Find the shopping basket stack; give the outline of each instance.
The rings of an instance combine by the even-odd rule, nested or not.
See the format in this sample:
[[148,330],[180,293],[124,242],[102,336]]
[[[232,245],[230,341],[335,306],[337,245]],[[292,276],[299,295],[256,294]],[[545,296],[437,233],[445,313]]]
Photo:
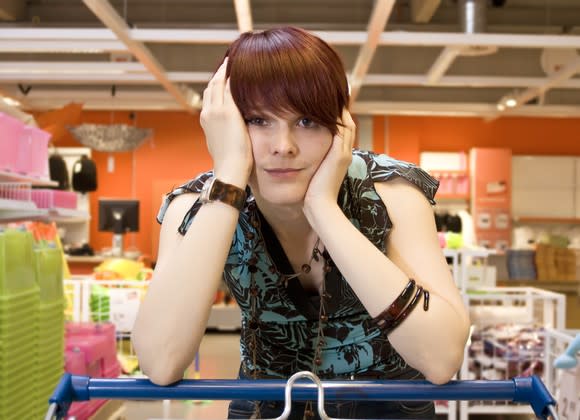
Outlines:
[[0,419],[25,419],[38,418],[41,400],[36,393],[38,339],[40,294],[38,285],[35,279],[33,247],[33,239],[31,233],[23,230],[9,229],[0,232]]
[[40,290],[37,356],[37,373],[36,388],[38,395],[38,412],[37,418],[42,418],[46,410],[45,402],[50,396],[55,386],[64,372],[64,316],[65,302],[63,286],[63,278],[62,255],[58,248],[47,245],[38,244],[35,254],[36,276]]

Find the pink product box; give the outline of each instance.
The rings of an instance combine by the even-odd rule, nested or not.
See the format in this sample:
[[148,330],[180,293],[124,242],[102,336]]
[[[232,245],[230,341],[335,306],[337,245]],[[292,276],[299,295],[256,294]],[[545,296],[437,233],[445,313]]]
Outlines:
[[116,351],[116,337],[114,324],[110,323],[87,323],[67,322],[65,325],[65,335],[66,339],[75,342],[80,339],[87,338],[90,340],[94,339],[99,342],[99,351],[102,358],[102,368],[101,373],[109,367],[118,363]]
[[32,200],[34,201],[38,208],[58,208],[77,209],[77,196],[75,192],[46,189],[32,189]]
[[104,335],[108,336],[110,340],[114,342],[116,334],[115,329],[115,325],[112,323],[103,323],[81,322],[67,322],[65,325],[65,330],[66,336],[71,336]]
[[25,126],[24,132],[19,141],[17,157],[15,167],[15,171],[19,173],[45,179],[49,179],[48,168],[48,143],[52,134],[35,127],[29,126]]
[[121,366],[119,362],[115,360],[115,362],[109,366],[105,366],[105,368],[102,377],[105,378],[116,378],[120,376],[122,372]]
[[87,369],[88,376],[101,377],[105,371],[105,367],[111,364],[110,360],[116,360],[116,351],[105,335],[95,335],[83,337],[79,336],[74,337],[66,337],[65,342],[65,351],[81,352],[84,356]]
[[0,115],[0,171],[16,172],[16,163],[18,159],[19,147],[21,137],[23,136],[26,125],[19,120],[1,112]]
[[67,350],[65,353],[65,371],[72,374],[77,375],[88,375],[87,368],[85,361],[85,355],[80,350],[72,351]]

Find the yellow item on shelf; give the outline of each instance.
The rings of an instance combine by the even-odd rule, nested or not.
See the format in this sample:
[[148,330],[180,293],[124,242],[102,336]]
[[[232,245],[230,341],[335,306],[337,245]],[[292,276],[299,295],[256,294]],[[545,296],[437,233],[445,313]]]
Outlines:
[[122,353],[118,353],[117,358],[121,366],[122,370],[125,374],[131,374],[137,370],[139,366],[137,358],[133,356],[126,355]]
[[112,258],[104,261],[94,269],[95,278],[101,280],[111,280],[115,279],[128,280],[134,280],[139,279],[140,273],[144,268],[144,263],[122,258]]

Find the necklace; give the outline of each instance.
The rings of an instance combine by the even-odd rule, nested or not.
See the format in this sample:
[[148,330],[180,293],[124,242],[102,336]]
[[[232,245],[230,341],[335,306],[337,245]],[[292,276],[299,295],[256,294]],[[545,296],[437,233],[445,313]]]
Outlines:
[[315,243],[308,263],[304,263],[301,267],[300,272],[289,275],[283,275],[283,280],[286,287],[287,287],[288,281],[298,277],[303,274],[307,274],[311,272],[312,267],[311,266],[313,261],[318,262],[323,253],[319,248],[320,238],[318,237]]
[[[311,272],[313,260],[319,262],[321,256],[324,261],[323,269],[324,277],[322,284],[317,327],[313,337],[314,341],[311,370],[314,374],[318,374],[323,362],[323,349],[325,345],[324,327],[328,319],[326,303],[331,297],[326,291],[326,278],[328,273],[332,271],[334,264],[327,250],[320,251],[320,238],[317,238],[308,263],[302,264],[300,272],[287,275],[278,272],[286,287],[288,281],[301,275]],[[257,258],[255,254],[249,261],[250,285],[249,289],[250,309],[250,316],[248,322],[248,327],[246,331],[253,368],[249,375],[254,379],[258,379],[263,372],[257,367],[258,339],[257,333],[261,324],[257,301],[259,293],[255,278]],[[249,205],[251,223],[258,233],[257,235],[251,234],[246,237],[254,250],[257,242],[263,242],[263,236],[261,232],[261,225],[255,203]],[[307,401],[303,419],[308,420],[314,418],[313,402]],[[255,401],[254,418],[261,418],[259,401]],[[277,270],[272,266],[269,271],[274,274]]]

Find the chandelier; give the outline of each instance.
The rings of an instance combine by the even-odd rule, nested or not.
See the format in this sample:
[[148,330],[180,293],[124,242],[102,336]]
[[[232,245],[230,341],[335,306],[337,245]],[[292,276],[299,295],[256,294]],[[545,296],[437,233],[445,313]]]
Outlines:
[[143,143],[143,141],[152,136],[154,130],[139,128],[123,124],[112,124],[108,125],[96,124],[84,124],[77,126],[68,128],[71,133],[81,144],[97,151],[106,152],[115,152],[130,151],[135,149]]

